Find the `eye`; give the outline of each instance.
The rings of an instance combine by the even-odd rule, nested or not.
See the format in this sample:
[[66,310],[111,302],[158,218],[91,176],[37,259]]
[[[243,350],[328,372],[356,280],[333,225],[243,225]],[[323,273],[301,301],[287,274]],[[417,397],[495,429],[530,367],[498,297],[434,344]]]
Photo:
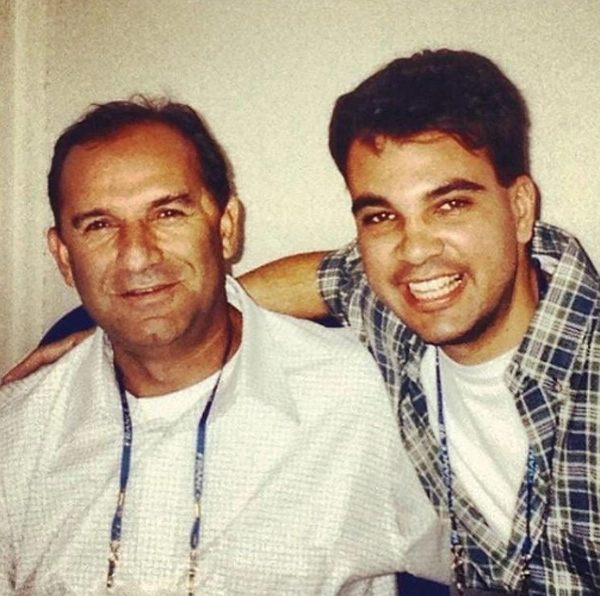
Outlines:
[[471,204],[471,202],[468,198],[458,197],[446,199],[436,205],[436,211],[443,213],[451,213],[463,210]]
[[83,229],[84,233],[94,232],[106,229],[110,227],[110,221],[103,219],[99,219],[97,220],[93,220],[86,224]]
[[391,211],[379,211],[375,212],[366,213],[360,217],[360,221],[362,225],[368,226],[381,224],[387,222],[391,222],[396,221],[397,215]]
[[182,217],[186,214],[184,212],[178,209],[172,208],[164,208],[159,211],[157,215],[157,219],[172,219]]

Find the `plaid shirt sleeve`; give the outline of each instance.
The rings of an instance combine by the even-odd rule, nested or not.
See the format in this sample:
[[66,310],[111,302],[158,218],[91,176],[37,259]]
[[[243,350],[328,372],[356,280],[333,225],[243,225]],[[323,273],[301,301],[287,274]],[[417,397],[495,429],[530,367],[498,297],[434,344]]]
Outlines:
[[319,290],[332,315],[344,325],[363,330],[362,296],[369,291],[365,278],[356,240],[354,240],[339,250],[328,254],[321,263],[318,273]]

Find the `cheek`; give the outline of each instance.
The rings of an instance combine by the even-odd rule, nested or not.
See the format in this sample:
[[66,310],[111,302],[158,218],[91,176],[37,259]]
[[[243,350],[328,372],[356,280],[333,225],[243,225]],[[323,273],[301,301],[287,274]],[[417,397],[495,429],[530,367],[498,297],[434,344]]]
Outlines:
[[219,238],[212,235],[211,237],[197,238],[189,238],[184,242],[171,243],[168,249],[162,252],[165,266],[179,272],[181,276],[187,279],[187,283],[195,287],[205,286],[209,279],[211,284],[216,278],[216,274],[222,272],[222,246]]
[[500,227],[487,229],[487,234],[481,235],[476,243],[471,243],[468,247],[463,245],[462,250],[463,257],[471,272],[477,285],[482,291],[493,295],[502,291],[514,276],[516,271],[518,258],[518,245],[514,234],[507,234]]
[[503,263],[506,259],[511,260],[517,244],[514,222],[507,213],[491,213],[487,217],[483,216],[473,223],[449,231],[445,234],[444,243],[446,252],[450,258],[457,258],[466,262],[478,263],[491,266],[496,266]]
[[104,254],[102,250],[95,249],[95,250],[76,254],[71,260],[71,268],[76,288],[83,295],[96,291],[101,287],[103,281],[107,276],[110,269],[110,259]]
[[156,243],[165,260],[194,262],[205,260],[208,255],[221,254],[222,248],[219,236],[212,227],[201,222],[195,222],[195,223],[177,230],[172,229],[166,230],[162,230],[160,234],[157,234]]
[[396,248],[400,241],[400,236],[398,232],[389,229],[384,230],[382,226],[376,229],[371,228],[359,232],[357,236],[359,250],[363,259],[375,262],[379,261],[383,263],[393,258]]
[[504,219],[498,219],[494,225],[492,219],[491,224],[482,229],[480,236],[480,241],[491,258],[499,262],[512,259],[518,249],[519,244],[517,227],[513,219],[505,214]]

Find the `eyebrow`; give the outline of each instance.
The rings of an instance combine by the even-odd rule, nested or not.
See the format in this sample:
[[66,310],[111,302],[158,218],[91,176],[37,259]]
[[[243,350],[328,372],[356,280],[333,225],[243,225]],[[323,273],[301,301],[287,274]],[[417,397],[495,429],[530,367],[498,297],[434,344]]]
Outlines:
[[[101,208],[95,208],[72,216],[70,222],[73,228],[77,229],[81,228],[85,221],[99,217],[111,216],[110,210]],[[188,192],[178,194],[169,195],[153,200],[150,204],[149,208],[154,209],[175,203],[180,203],[184,205],[191,205],[193,201]]]
[[470,180],[462,178],[457,178],[451,180],[447,183],[428,192],[425,196],[426,199],[437,198],[456,191],[483,191],[487,188],[480,184]]
[[[424,196],[424,200],[430,200],[438,198],[457,191],[471,191],[478,192],[483,191],[487,188],[480,184],[470,180],[461,178],[455,178],[446,183],[427,192]],[[352,204],[352,214],[355,215],[362,210],[369,207],[391,207],[390,201],[384,197],[376,194],[365,193],[354,198]]]
[[355,215],[362,210],[369,207],[387,207],[391,205],[388,200],[381,196],[367,193],[359,196],[353,199],[351,209],[352,214]]

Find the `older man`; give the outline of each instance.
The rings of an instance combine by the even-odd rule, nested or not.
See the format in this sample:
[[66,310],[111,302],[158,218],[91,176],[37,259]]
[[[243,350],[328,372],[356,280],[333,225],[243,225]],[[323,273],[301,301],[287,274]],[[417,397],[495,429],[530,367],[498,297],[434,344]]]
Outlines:
[[393,412],[370,359],[349,336],[258,309],[226,274],[228,262],[237,251],[239,209],[225,155],[195,112],[185,105],[140,101],[100,104],[64,132],[56,143],[48,187],[56,224],[48,233],[49,247],[66,282],[75,287],[100,329],[61,360],[22,381],[4,386],[0,395],[0,591],[4,594],[279,594],[394,593],[393,571],[405,569],[443,579],[445,571],[439,564],[438,524],[399,440]]

